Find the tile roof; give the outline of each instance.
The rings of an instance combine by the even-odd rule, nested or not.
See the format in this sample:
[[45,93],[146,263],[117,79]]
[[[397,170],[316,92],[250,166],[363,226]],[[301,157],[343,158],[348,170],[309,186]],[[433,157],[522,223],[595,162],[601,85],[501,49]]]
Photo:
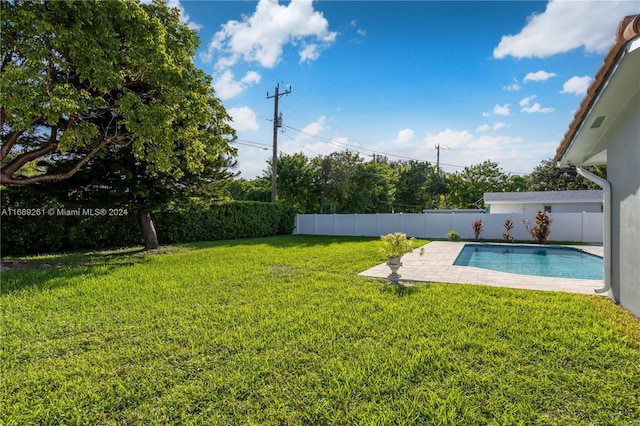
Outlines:
[[571,190],[569,191],[545,191],[523,192],[501,192],[485,193],[484,198],[485,204],[500,203],[518,203],[522,204],[533,203],[542,203],[546,202],[553,203],[581,203],[590,202],[594,203],[603,202],[603,190]]
[[628,16],[622,19],[617,28],[614,43],[606,55],[603,63],[596,74],[594,80],[590,85],[569,127],[556,151],[555,161],[559,161],[562,156],[566,151],[581,125],[587,114],[593,104],[595,99],[617,59],[627,42],[640,35],[640,14]]

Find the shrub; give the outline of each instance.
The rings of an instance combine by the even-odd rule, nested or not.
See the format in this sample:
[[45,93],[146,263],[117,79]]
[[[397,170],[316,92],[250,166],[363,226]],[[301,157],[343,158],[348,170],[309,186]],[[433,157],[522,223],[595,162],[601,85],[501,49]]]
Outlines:
[[[83,249],[97,249],[141,245],[141,235],[134,212],[130,210],[126,216],[66,216],[62,215],[26,216],[4,215],[1,222],[1,249],[3,255],[13,255]],[[293,207],[282,204],[234,201],[205,207],[192,206],[180,211],[153,213],[153,220],[160,242],[164,244],[196,241],[221,240],[291,234],[294,229],[296,212]]]
[[456,230],[452,230],[447,233],[447,234],[450,240],[454,241],[458,241],[460,238],[460,237]]
[[194,208],[176,212],[169,212],[158,215],[155,221],[159,239],[161,243],[168,243],[221,240],[291,234],[294,228],[295,220],[295,209],[290,206],[279,204],[244,201],[235,201],[211,205],[208,209]]
[[550,234],[552,221],[550,217],[546,212],[542,211],[538,211],[536,218],[536,222],[535,226],[531,226],[529,221],[524,219],[521,221],[524,225],[528,232],[538,243],[542,244],[546,243],[548,235]]
[[472,229],[474,234],[474,239],[475,237],[476,241],[483,232],[483,222],[481,219],[477,219],[472,225]]

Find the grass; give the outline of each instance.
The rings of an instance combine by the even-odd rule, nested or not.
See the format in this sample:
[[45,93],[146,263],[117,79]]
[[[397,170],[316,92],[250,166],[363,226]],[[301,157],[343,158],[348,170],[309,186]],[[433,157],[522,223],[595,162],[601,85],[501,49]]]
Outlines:
[[378,240],[369,238],[291,236],[174,246],[159,254],[142,253],[135,249],[85,254],[79,253],[30,259],[60,266],[52,269],[2,272],[0,365],[2,374],[0,418],[7,425],[40,424],[450,424],[471,425],[500,424],[638,424],[640,420],[640,321],[606,299],[600,297],[466,285],[426,284],[413,287],[393,287],[356,274],[384,260]]

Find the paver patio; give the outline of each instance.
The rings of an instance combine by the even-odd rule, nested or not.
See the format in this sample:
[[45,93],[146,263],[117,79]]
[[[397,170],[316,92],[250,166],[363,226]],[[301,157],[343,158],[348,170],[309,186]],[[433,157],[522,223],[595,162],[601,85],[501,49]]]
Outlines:
[[[544,277],[500,272],[474,267],[452,265],[462,249],[467,242],[454,242],[434,241],[422,247],[425,253],[421,256],[419,248],[410,253],[404,255],[402,259],[403,266],[398,270],[401,277],[400,281],[407,283],[432,282],[477,284],[524,289],[551,291],[559,291],[586,294],[596,294],[594,289],[603,287],[603,280],[566,279],[568,278]],[[358,274],[364,276],[386,278],[391,272],[385,262]],[[568,246],[574,247],[595,255],[603,256],[603,246]]]

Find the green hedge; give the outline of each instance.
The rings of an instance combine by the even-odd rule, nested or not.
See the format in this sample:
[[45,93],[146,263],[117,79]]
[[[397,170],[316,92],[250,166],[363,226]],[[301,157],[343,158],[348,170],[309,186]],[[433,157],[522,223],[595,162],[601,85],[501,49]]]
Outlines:
[[[97,249],[138,245],[142,244],[141,235],[134,211],[129,210],[126,216],[73,216],[55,215],[27,216],[3,215],[1,222],[1,247],[2,255],[14,255],[32,253],[42,253],[82,249]],[[238,202],[234,201],[213,205],[208,208],[192,208],[177,212],[153,213],[152,217],[161,244],[200,241],[221,240],[291,234],[293,231],[296,211],[293,207],[279,204],[254,202]]]
[[176,243],[181,242],[223,240],[291,234],[294,228],[296,211],[293,207],[280,204],[236,201],[216,205],[207,210],[199,209],[194,209],[178,212],[172,212],[156,215],[154,222],[159,239],[161,243]]

